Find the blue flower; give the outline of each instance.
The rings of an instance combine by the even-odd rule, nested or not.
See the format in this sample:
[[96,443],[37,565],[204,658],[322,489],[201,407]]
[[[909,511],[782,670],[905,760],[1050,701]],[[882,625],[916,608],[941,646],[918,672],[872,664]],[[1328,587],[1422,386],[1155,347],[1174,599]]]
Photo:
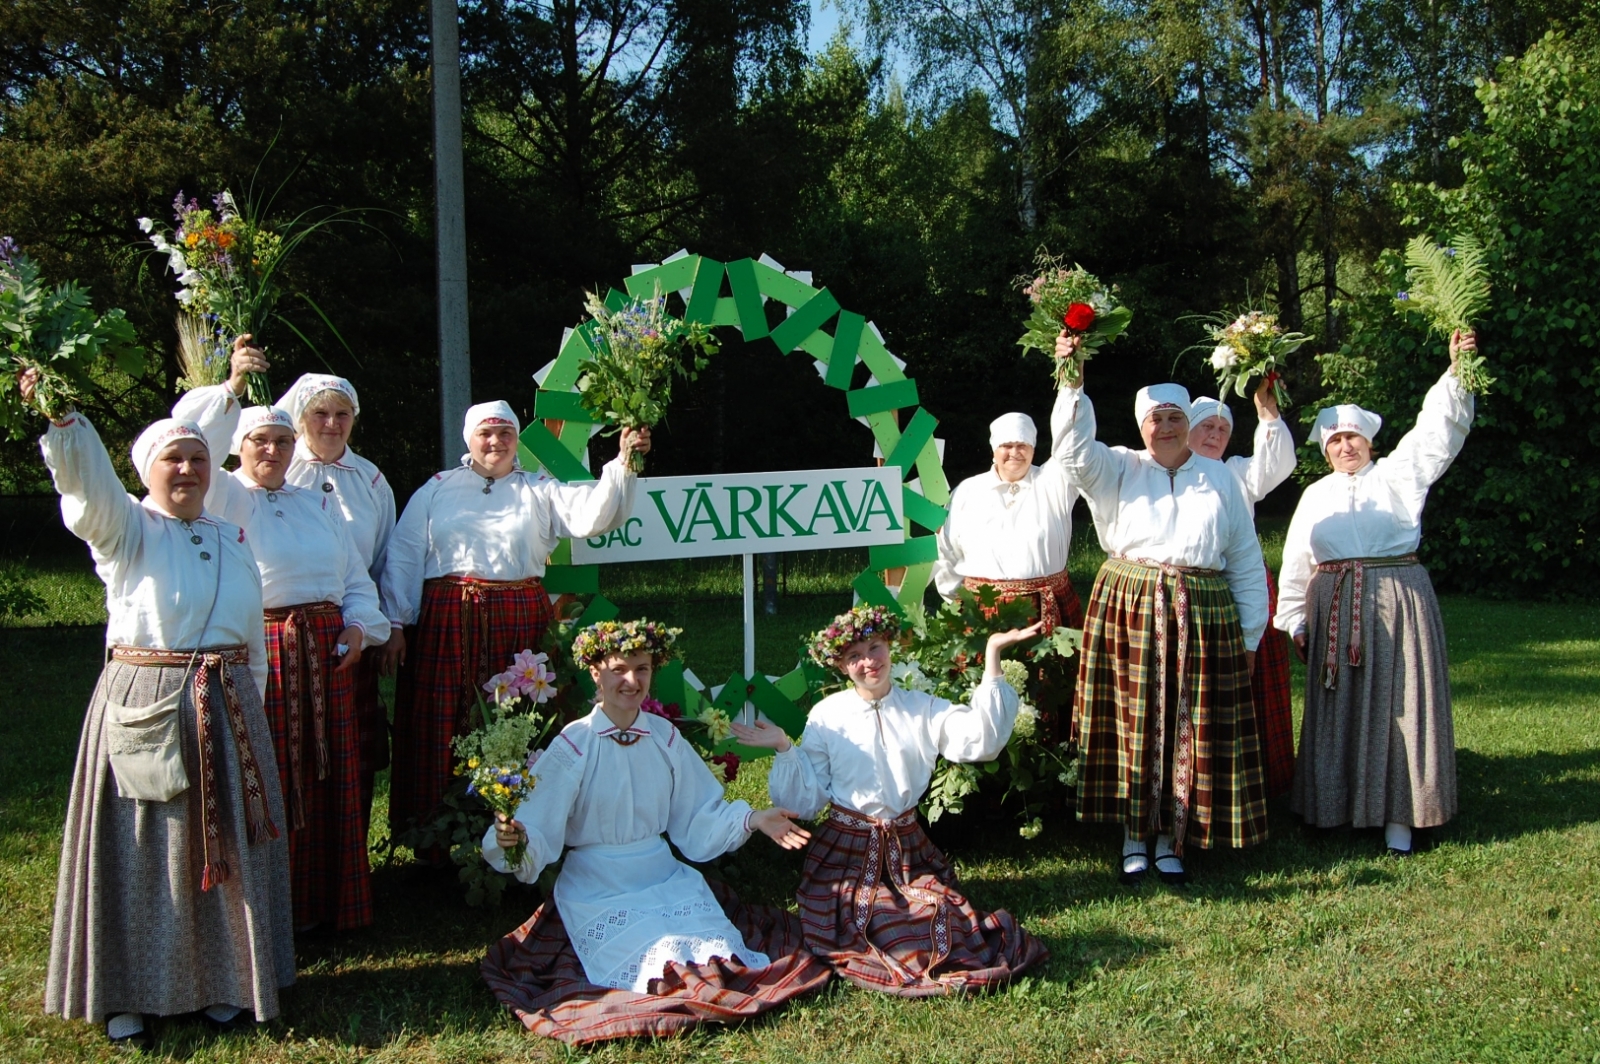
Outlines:
[[1395,297],[1397,301],[1409,301],[1409,294],[1405,291],[1398,291]]
[[15,261],[20,252],[20,248],[11,236],[0,237],[0,261],[9,264]]

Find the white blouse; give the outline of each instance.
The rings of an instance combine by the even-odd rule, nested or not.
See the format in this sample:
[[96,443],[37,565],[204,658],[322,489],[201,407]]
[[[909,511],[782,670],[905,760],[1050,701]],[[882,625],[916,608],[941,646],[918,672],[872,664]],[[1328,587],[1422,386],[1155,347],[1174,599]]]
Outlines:
[[244,529],[204,514],[192,523],[168,515],[147,498],[139,502],[126,492],[96,431],[83,414],[73,414],[65,426],[49,425],[40,446],[60,497],[65,526],[89,545],[96,569],[107,590],[107,644],[190,651],[198,646],[246,645],[257,686],[264,695],[267,673],[260,574]]
[[360,627],[366,647],[384,643],[389,637],[389,622],[379,605],[377,589],[347,529],[343,515],[329,493],[307,490],[288,484],[271,491],[251,481],[243,471],[223,472],[215,456],[227,454],[241,411],[240,403],[224,385],[196,388],[179,399],[172,416],[196,422],[206,436],[214,463],[206,507],[223,519],[242,526],[249,535],[261,576],[264,608],[271,609],[325,601],[341,607],[344,624]]
[[1097,427],[1092,403],[1079,387],[1061,389],[1052,415],[1053,459],[1061,462],[1089,505],[1101,546],[1110,555],[1133,560],[1221,571],[1233,595],[1246,649],[1256,649],[1268,622],[1264,559],[1254,528],[1253,511],[1239,480],[1222,462],[1194,454],[1178,470],[1168,471],[1147,452],[1107,446],[1095,440]]
[[452,574],[501,581],[543,577],[549,555],[561,538],[599,536],[621,526],[631,509],[638,479],[619,458],[606,464],[598,481],[566,484],[519,469],[491,482],[464,466],[436,474],[412,495],[391,539],[381,585],[385,610],[395,624],[416,624],[421,608],[423,581]]
[[1475,413],[1475,399],[1449,371],[1428,390],[1414,428],[1399,441],[1392,452],[1353,474],[1330,473],[1304,490],[1286,536],[1274,626],[1292,635],[1305,631],[1307,586],[1318,563],[1349,558],[1392,557],[1414,552],[1420,544],[1422,514],[1429,489],[1445,473],[1463,446]]
[[742,846],[749,837],[747,802],[725,801],[723,789],[696,751],[671,722],[642,712],[629,730],[642,734],[628,747],[606,737],[618,730],[597,705],[587,716],[566,726],[535,763],[536,785],[515,815],[527,832],[526,856],[518,867],[509,869],[492,826],[482,840],[482,853],[491,866],[529,883],[567,851],[554,891],[554,901],[591,982],[648,993],[648,981],[661,976],[667,960],[702,963],[713,956],[734,957],[751,967],[765,966],[770,958],[747,947],[698,872],[672,857],[666,838],[690,861],[706,861]]
[[1020,698],[1005,679],[986,679],[974,690],[972,705],[955,705],[941,698],[895,686],[876,708],[853,689],[832,694],[811,709],[800,744],[775,755],[767,783],[774,806],[812,817],[830,802],[882,819],[892,818],[915,806],[925,794],[939,755],[953,762],[977,762],[995,759],[1012,735]]
[[311,491],[331,494],[344,516],[348,531],[374,583],[380,580],[388,544],[396,522],[396,504],[393,490],[377,466],[349,448],[335,462],[325,463],[314,454],[302,439],[296,442],[294,456],[287,473],[287,482]]
[[1014,483],[1004,482],[993,469],[962,481],[952,495],[948,517],[938,534],[938,557],[932,573],[940,595],[952,599],[966,577],[997,579],[1028,579],[1055,575],[1066,568],[1071,539],[1072,509],[1079,495],[1058,463],[1032,467],[1022,479]]
[[1226,459],[1224,463],[1239,481],[1253,517],[1255,505],[1286,480],[1296,467],[1297,461],[1293,439],[1282,417],[1258,422],[1253,441],[1253,454],[1249,456],[1237,455]]

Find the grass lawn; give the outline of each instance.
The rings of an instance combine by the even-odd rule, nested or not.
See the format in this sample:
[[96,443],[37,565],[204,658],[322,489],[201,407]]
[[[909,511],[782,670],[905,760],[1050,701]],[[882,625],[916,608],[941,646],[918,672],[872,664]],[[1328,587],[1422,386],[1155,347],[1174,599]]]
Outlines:
[[[1049,964],[1008,991],[985,998],[904,1002],[839,984],[760,1023],[659,1043],[627,1042],[577,1054],[525,1034],[496,1004],[476,974],[484,946],[525,918],[536,899],[520,887],[496,910],[467,909],[451,876],[404,864],[376,868],[378,924],[357,934],[306,937],[299,945],[300,981],[283,995],[284,1016],[259,1032],[217,1038],[193,1024],[165,1025],[157,1054],[194,1061],[908,1061],[1600,1061],[1600,742],[1600,609],[1447,599],[1462,808],[1428,852],[1404,863],[1383,858],[1378,833],[1303,834],[1281,804],[1273,808],[1273,840],[1249,853],[1204,855],[1192,863],[1198,879],[1188,890],[1118,888],[1111,867],[1117,832],[1056,818],[1033,843],[1018,838],[1013,821],[948,818],[937,832],[979,906],[1008,908],[1051,947]],[[61,822],[81,716],[102,657],[100,628],[0,629],[0,1061],[110,1060],[100,1029],[41,1015]],[[685,625],[689,660],[712,683],[738,665],[738,610],[722,567],[708,564],[664,582],[622,574],[605,590],[629,609]],[[770,672],[792,660],[797,637],[849,601],[828,570],[796,568],[777,617],[762,621],[761,665]],[[799,859],[758,839],[711,870],[753,900],[785,901],[798,878]],[[735,791],[763,798],[762,765],[743,772]],[[1096,559],[1084,558],[1074,569],[1085,584]]]

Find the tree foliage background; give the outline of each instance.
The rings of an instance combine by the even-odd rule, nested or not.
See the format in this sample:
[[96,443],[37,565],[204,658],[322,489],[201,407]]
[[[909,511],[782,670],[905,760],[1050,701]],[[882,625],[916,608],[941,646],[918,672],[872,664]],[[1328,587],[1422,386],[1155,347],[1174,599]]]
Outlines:
[[[1425,545],[1441,585],[1501,592],[1562,592],[1593,576],[1600,382],[1595,355],[1599,50],[1582,0],[842,0],[857,33],[807,54],[808,3],[791,0],[472,0],[461,5],[474,393],[532,412],[533,374],[581,315],[582,293],[683,247],[726,260],[765,253],[828,284],[843,304],[875,320],[938,416],[953,477],[985,466],[987,421],[1014,408],[1048,422],[1048,366],[1017,354],[1024,303],[1012,282],[1044,245],[1122,286],[1135,326],[1089,367],[1110,442],[1133,442],[1131,392],[1152,380],[1177,378],[1199,392],[1215,387],[1200,359],[1179,353],[1201,337],[1181,316],[1270,299],[1288,323],[1318,335],[1290,382],[1303,409],[1329,396],[1367,402],[1404,427],[1445,362],[1444,348],[1389,312],[1394,249],[1414,232],[1473,227],[1495,250],[1496,298],[1482,337],[1500,379],[1460,463],[1431,499]],[[134,217],[167,214],[174,195],[281,185],[280,208],[375,208],[370,225],[321,235],[293,264],[293,284],[315,297],[355,349],[348,355],[307,307],[289,311],[364,398],[356,445],[384,468],[403,496],[435,468],[437,426],[427,5],[393,0],[16,0],[0,9],[0,224],[56,278],[89,283],[99,306],[123,306],[161,365],[139,381],[111,378],[90,412],[115,450],[171,405],[177,380],[171,276],[142,250]],[[804,359],[732,343],[674,405],[652,468],[669,473],[857,463],[871,446]],[[16,493],[46,486],[36,451],[21,443],[6,449],[0,488]],[[281,335],[273,347],[279,386],[321,363]]]

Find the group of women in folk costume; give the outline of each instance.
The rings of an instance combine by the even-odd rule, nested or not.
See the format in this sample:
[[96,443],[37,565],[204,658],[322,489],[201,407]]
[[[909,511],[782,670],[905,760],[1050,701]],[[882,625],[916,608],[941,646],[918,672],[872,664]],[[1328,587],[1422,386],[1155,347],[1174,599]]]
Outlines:
[[[1249,845],[1265,837],[1265,799],[1282,786],[1287,684],[1261,643],[1270,617],[1310,661],[1307,702],[1291,807],[1314,825],[1384,826],[1391,852],[1410,853],[1412,829],[1445,823],[1455,810],[1454,755],[1442,624],[1426,573],[1415,560],[1425,495],[1463,446],[1474,404],[1451,372],[1430,390],[1417,425],[1387,457],[1373,459],[1380,416],[1351,406],[1323,410],[1315,431],[1334,472],[1308,488],[1288,532],[1280,600],[1275,604],[1253,525],[1253,505],[1293,469],[1288,433],[1263,392],[1253,455],[1223,463],[1232,412],[1170,384],[1141,389],[1135,404],[1144,450],[1105,447],[1081,383],[1057,397],[1050,465],[1032,467],[1036,429],[1018,414],[994,423],[995,470],[960,487],[941,543],[940,590],[977,585],[1036,599],[1039,624],[989,637],[984,678],[966,707],[895,687],[888,671],[899,622],[887,611],[858,606],[818,634],[811,652],[849,684],[814,707],[799,745],[768,723],[735,728],[743,743],[774,749],[771,810],[723,801],[722,787],[669,721],[640,712],[654,669],[671,654],[672,632],[641,622],[592,626],[574,649],[598,687],[597,706],[544,750],[529,802],[484,837],[485,859],[527,881],[566,852],[553,899],[489,952],[484,977],[530,1029],[577,1043],[756,1015],[839,974],[860,985],[910,997],[994,987],[1045,959],[1046,949],[1008,914],[975,908],[915,818],[937,760],[992,760],[1009,739],[1019,701],[999,669],[1005,650],[1078,615],[1064,566],[1074,492],[1085,498],[1107,555],[1087,610],[1072,725],[1082,756],[1078,818],[1123,825],[1122,877],[1186,878],[1185,846]],[[431,813],[450,773],[449,747],[490,670],[541,637],[551,609],[538,579],[558,538],[606,533],[626,517],[636,487],[628,456],[649,450],[649,432],[623,432],[621,454],[593,484],[563,485],[517,468],[518,418],[504,402],[469,410],[463,464],[428,481],[392,531],[393,497],[380,473],[347,447],[359,400],[341,377],[303,377],[276,407],[240,409],[243,374],[268,368],[244,337],[228,384],[193,391],[135,442],[131,457],[149,495],[129,497],[88,419],[69,412],[40,441],[70,529],[88,543],[107,590],[109,656],[85,720],[67,816],[46,995],[47,1011],[103,1022],[114,1041],[146,1041],[145,1016],[200,1012],[218,1026],[276,1016],[279,989],[294,982],[293,929],[360,926],[373,918],[364,838],[385,725],[375,699],[374,656],[400,669],[393,802],[399,824]],[[693,860],[738,848],[757,830],[789,849],[809,844],[795,916],[743,905],[673,857],[662,835]],[[814,838],[792,820],[828,811]],[[241,458],[237,473],[221,473],[223,447]],[[1452,338],[1452,359],[1475,344],[1471,333]]]

